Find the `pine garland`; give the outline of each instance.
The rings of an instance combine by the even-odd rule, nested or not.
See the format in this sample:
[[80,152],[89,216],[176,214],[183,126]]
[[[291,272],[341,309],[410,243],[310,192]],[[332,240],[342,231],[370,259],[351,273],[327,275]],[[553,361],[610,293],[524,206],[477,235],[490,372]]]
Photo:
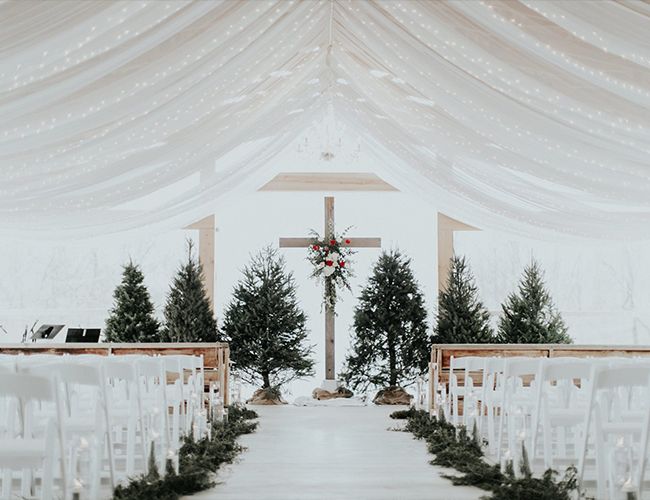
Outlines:
[[474,486],[490,492],[490,496],[482,497],[486,500],[571,500],[573,492],[578,490],[576,467],[569,467],[563,478],[558,481],[558,473],[550,469],[544,472],[541,478],[533,477],[524,448],[520,477],[516,476],[511,464],[503,474],[498,465],[490,465],[484,461],[481,441],[475,428],[471,437],[464,428],[456,429],[452,424],[445,421],[444,417],[432,419],[427,412],[412,409],[391,413],[391,418],[408,420],[404,430],[411,433],[418,439],[424,439],[427,443],[429,452],[435,456],[431,464],[455,469],[463,474],[459,476],[444,476],[455,485],[463,485]]
[[249,422],[257,417],[257,413],[242,406],[229,406],[227,421],[212,423],[212,435],[210,439],[206,437],[198,441],[193,440],[191,436],[185,438],[179,454],[179,474],[175,473],[169,460],[165,476],[161,477],[155,465],[155,461],[150,457],[149,473],[133,479],[125,486],[119,486],[115,489],[113,500],[143,500],[147,499],[168,500],[177,500],[183,495],[188,495],[211,488],[214,484],[213,475],[223,463],[231,463],[244,448],[235,441],[239,436],[254,432],[258,422]]

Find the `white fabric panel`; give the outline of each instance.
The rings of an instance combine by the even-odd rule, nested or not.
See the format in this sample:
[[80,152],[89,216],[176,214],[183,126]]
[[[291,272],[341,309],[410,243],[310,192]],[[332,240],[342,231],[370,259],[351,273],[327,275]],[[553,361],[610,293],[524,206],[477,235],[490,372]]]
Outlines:
[[[541,0],[501,1],[238,1],[9,1],[0,3],[0,230],[47,231],[54,226],[64,234],[115,231],[156,222],[171,228],[192,220],[204,207],[256,176],[264,177],[275,157],[323,116],[332,112],[337,124],[355,129],[378,157],[390,158],[404,185],[426,197],[444,201],[443,210],[482,228],[506,226],[514,232],[537,236],[546,232],[613,238],[650,236],[650,8],[644,3],[627,1],[545,2]],[[122,209],[174,184],[187,186],[153,210]],[[236,162],[228,159],[245,144],[247,149]],[[181,182],[200,173],[200,184]]]

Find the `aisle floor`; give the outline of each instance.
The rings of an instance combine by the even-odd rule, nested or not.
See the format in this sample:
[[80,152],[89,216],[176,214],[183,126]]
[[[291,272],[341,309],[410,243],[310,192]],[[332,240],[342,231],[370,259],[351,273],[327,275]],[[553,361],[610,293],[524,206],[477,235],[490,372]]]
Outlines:
[[283,407],[254,407],[260,416],[258,430],[254,434],[242,437],[240,441],[247,449],[234,464],[224,467],[218,477],[219,484],[213,489],[188,498],[195,500],[424,500],[478,500],[485,492],[474,488],[454,486],[439,475],[450,471],[432,466],[424,442],[415,440],[407,433],[388,430],[400,424],[387,416],[398,407]]

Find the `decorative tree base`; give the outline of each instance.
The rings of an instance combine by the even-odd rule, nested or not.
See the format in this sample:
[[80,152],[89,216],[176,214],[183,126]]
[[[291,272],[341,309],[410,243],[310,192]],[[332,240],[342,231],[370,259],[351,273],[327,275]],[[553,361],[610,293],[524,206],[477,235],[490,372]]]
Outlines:
[[340,398],[350,398],[354,396],[353,392],[343,386],[343,382],[341,381],[331,379],[327,379],[322,382],[321,386],[313,390],[312,395],[313,399],[320,400],[326,400]]
[[373,403],[380,405],[410,405],[413,398],[413,396],[406,392],[406,390],[400,387],[392,386],[379,391],[373,400]]
[[279,390],[272,388],[262,388],[257,390],[256,390],[252,397],[246,401],[246,404],[255,405],[278,405],[289,404],[283,400]]

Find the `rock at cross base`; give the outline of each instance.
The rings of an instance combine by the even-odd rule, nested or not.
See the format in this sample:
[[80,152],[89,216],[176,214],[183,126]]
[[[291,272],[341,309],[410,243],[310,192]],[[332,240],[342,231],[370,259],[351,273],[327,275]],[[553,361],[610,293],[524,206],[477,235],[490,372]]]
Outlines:
[[380,390],[373,400],[373,403],[380,405],[410,405],[413,398],[413,396],[406,392],[406,390],[401,387],[397,387],[393,386]]
[[326,400],[338,398],[349,398],[353,397],[353,392],[348,389],[343,387],[339,387],[335,391],[331,392],[321,388],[317,388],[313,390],[312,395],[313,398],[319,400]]
[[262,388],[257,390],[256,390],[252,397],[246,401],[246,404],[255,405],[279,405],[288,404],[282,397],[279,390],[271,388]]

